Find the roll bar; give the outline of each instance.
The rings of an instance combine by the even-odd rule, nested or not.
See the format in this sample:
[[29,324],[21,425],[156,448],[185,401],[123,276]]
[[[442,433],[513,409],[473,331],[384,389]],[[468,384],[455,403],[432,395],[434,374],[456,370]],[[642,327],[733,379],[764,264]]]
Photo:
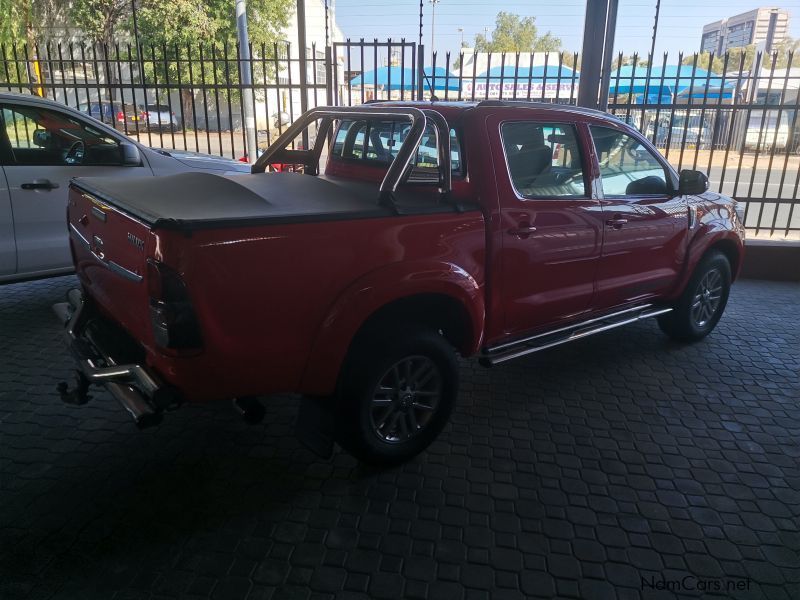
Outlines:
[[[429,118],[437,130],[439,153],[439,181],[442,194],[450,192],[452,184],[449,128],[443,116],[435,110],[404,107],[370,105],[375,108],[353,107],[319,107],[308,110],[286,129],[266,150],[251,167],[251,173],[263,173],[271,162],[280,162],[275,159],[286,159],[304,164],[309,174],[317,175],[319,171],[319,159],[326,139],[334,120],[349,119],[363,119],[370,120],[381,119],[396,120],[400,119],[410,121],[411,127],[397,154],[391,163],[379,187],[379,194],[382,201],[390,200],[408,169],[420,143]],[[285,148],[313,123],[319,120],[322,121],[317,133],[314,147],[309,150],[293,150]]]

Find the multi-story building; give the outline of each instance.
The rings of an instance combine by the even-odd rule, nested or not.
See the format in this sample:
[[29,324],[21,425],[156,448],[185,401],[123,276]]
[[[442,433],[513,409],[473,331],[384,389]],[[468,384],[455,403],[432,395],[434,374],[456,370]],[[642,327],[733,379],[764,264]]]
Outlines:
[[737,48],[753,44],[766,43],[770,35],[770,31],[772,27],[771,47],[763,49],[768,52],[772,51],[785,39],[788,29],[789,13],[784,9],[763,7],[705,25],[703,28],[700,51],[721,54],[732,48]]

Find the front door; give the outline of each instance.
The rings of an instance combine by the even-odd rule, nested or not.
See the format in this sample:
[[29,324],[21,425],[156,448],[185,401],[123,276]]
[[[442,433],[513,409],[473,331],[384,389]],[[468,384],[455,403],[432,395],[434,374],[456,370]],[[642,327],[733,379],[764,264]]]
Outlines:
[[502,121],[499,117],[489,120],[490,134],[496,148],[493,156],[503,156],[508,168],[497,163],[496,170],[503,236],[500,285],[505,315],[505,334],[514,337],[539,328],[551,326],[579,317],[590,309],[594,292],[595,277],[602,246],[599,200],[591,196],[586,158],[575,123],[528,120]]
[[603,218],[605,231],[602,256],[597,278],[597,294],[594,303],[597,310],[645,300],[667,293],[675,284],[684,261],[688,228],[687,204],[684,198],[673,192],[675,181],[670,172],[652,149],[633,136],[619,129],[595,125],[589,127],[593,139],[601,179]]
[[17,255],[17,273],[27,274],[69,267],[72,263],[69,250],[66,220],[66,211],[69,181],[74,177],[151,175],[150,168],[122,166],[119,139],[87,121],[83,121],[66,112],[24,103],[15,104],[7,103],[0,106],[1,123],[0,136],[4,135],[9,154],[2,160],[13,213]]

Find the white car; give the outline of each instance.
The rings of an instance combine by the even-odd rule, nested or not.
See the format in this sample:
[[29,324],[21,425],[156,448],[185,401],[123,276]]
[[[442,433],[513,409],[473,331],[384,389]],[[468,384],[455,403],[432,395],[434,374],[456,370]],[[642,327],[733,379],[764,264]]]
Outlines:
[[0,282],[4,282],[67,273],[73,270],[65,218],[69,183],[73,177],[107,176],[144,177],[197,169],[221,173],[250,173],[249,165],[230,159],[181,151],[155,149],[142,145],[103,123],[67,106],[35,96],[11,93],[0,93]]
[[149,129],[156,129],[161,130],[168,129],[174,132],[181,130],[180,123],[174,113],[168,105],[158,104],[147,104],[144,108],[140,110],[141,119]]

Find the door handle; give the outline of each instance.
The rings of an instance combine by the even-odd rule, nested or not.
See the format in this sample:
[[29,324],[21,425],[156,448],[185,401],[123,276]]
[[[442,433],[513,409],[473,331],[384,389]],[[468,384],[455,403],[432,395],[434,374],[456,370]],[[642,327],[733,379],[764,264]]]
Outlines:
[[22,183],[20,187],[25,190],[42,189],[55,189],[59,187],[59,183],[54,183],[47,179],[36,179],[31,182]]
[[533,226],[522,225],[516,228],[512,228],[507,231],[508,234],[518,236],[526,236],[532,233],[536,232],[537,228]]
[[616,217],[606,221],[606,225],[613,228],[618,229],[622,228],[626,224],[628,223],[628,219]]

